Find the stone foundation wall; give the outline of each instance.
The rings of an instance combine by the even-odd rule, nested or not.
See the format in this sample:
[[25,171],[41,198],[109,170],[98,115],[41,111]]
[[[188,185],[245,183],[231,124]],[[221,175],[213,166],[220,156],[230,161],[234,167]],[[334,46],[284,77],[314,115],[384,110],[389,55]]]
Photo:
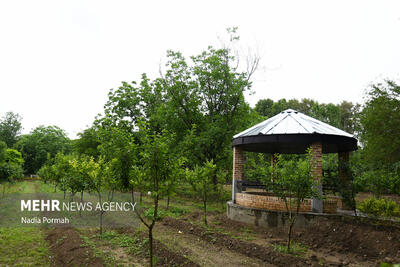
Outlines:
[[[236,199],[236,204],[241,206],[274,211],[286,211],[286,207],[285,202],[278,197],[274,196],[270,196],[254,194],[244,193],[236,193],[235,201]],[[336,213],[337,209],[337,200],[323,200],[323,213]],[[300,212],[312,212],[312,203],[311,199],[307,199],[302,203],[300,205]],[[295,211],[295,208],[292,209]]]
[[[227,203],[227,217],[232,220],[255,225],[258,226],[270,228],[277,227],[287,226],[288,224],[287,216],[286,212],[278,211],[265,210],[246,207],[241,206],[234,204],[231,201]],[[315,220],[319,216],[334,216],[332,215],[317,214],[305,213],[300,213],[296,221],[295,225],[298,227],[302,227],[311,226]]]

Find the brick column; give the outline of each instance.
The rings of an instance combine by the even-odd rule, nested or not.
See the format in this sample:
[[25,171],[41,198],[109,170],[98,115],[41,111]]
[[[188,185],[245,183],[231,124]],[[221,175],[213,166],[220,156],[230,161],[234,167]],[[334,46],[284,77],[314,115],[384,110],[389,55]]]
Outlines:
[[[316,142],[311,145],[312,157],[311,168],[311,174],[314,180],[318,182],[319,183],[316,188],[319,194],[322,196],[322,186],[321,182],[322,178],[322,145],[320,142]],[[312,212],[318,213],[322,213],[323,212],[323,208],[322,199],[313,198],[312,201]]]
[[232,202],[235,203],[235,193],[239,192],[240,190],[237,185],[236,181],[238,180],[242,180],[243,176],[243,152],[241,148],[234,145],[233,150],[233,172],[232,191]]

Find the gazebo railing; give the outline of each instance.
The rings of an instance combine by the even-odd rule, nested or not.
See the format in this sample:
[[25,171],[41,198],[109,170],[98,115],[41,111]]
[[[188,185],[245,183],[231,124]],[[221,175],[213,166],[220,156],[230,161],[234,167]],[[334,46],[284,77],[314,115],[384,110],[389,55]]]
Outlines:
[[[247,187],[248,188],[261,189],[267,191],[267,189],[265,185],[258,181],[238,180],[237,179],[236,184],[239,193],[240,192],[245,191]],[[335,194],[337,192],[337,188],[334,186],[327,184],[323,184],[322,187],[324,195],[331,193]]]
[[265,190],[266,189],[265,185],[264,185],[260,182],[256,181],[238,180],[237,179],[236,183],[239,190],[239,192],[245,191],[246,188],[254,188],[261,189]]

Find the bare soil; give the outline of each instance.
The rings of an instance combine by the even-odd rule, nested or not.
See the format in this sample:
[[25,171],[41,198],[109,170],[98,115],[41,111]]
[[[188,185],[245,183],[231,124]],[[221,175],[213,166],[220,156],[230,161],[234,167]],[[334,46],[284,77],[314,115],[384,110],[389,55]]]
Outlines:
[[50,250],[52,254],[51,263],[52,266],[85,266],[96,267],[105,266],[103,260],[94,256],[93,252],[90,247],[86,246],[81,238],[74,228],[70,227],[60,227],[58,228],[53,228],[47,229],[47,234],[46,239],[50,245]]
[[[176,266],[199,267],[200,265],[192,261],[186,257],[184,253],[177,253],[171,250],[165,245],[158,240],[153,238],[153,251],[154,255],[157,259],[157,266]],[[122,228],[117,230],[119,233],[128,234],[133,234],[136,229],[130,228]],[[146,234],[141,234],[138,236],[142,239],[146,238]],[[148,242],[146,248],[146,253],[148,249]]]
[[174,228],[179,229],[180,231],[194,235],[209,243],[224,247],[232,251],[234,251],[251,258],[256,258],[266,263],[270,263],[277,266],[318,266],[318,262],[311,262],[313,261],[286,254],[282,254],[276,251],[271,247],[266,247],[253,243],[234,238],[225,234],[212,231],[209,231],[203,227],[186,221],[171,218],[167,218],[162,221],[162,224]]
[[153,231],[159,240],[168,245],[168,248],[189,258],[201,266],[230,266],[234,267],[249,266],[262,266],[271,267],[276,266],[262,261],[256,258],[250,257],[224,247],[206,241],[196,236],[159,223]]
[[[396,225],[384,225],[378,221],[347,218],[334,218],[323,218],[319,220],[311,227],[294,229],[294,241],[308,246],[308,257],[328,264],[348,265],[357,266],[379,266],[381,262],[396,263],[400,263],[400,226]],[[286,242],[287,236],[286,228],[273,228],[267,229],[230,220],[223,214],[219,215],[211,216],[210,220],[211,224],[217,223],[217,228],[234,233],[244,233],[252,238],[251,242],[261,245],[274,244],[282,244]],[[191,220],[194,220],[195,214],[191,214]]]

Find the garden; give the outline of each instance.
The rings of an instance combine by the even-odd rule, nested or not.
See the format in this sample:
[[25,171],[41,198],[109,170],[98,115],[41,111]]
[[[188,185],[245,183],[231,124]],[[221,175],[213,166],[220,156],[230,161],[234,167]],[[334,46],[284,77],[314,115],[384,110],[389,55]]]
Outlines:
[[[176,51],[167,51],[167,64],[158,78],[152,79],[144,74],[139,82],[123,82],[119,88],[110,90],[103,112],[96,117],[91,126],[79,133],[76,139],[71,140],[63,130],[56,126],[40,126],[21,136],[21,116],[12,112],[6,113],[0,122],[0,266],[281,266],[394,266],[400,263],[400,123],[400,85],[390,80],[369,86],[365,93],[365,102],[361,104],[344,101],[339,104],[321,103],[311,99],[282,99],[278,101],[262,98],[253,109],[245,100],[245,94],[251,92],[251,78],[260,61],[256,56],[242,72],[234,52],[229,48],[209,48],[199,54],[188,58]],[[357,150],[351,153],[347,164],[338,169],[338,155],[327,154],[321,155],[322,175],[318,185],[312,175],[312,150],[304,150],[304,154],[292,155],[265,153],[243,153],[243,180],[259,185],[263,193],[272,193],[284,201],[287,208],[286,218],[290,223],[282,227],[265,228],[232,220],[226,216],[227,204],[232,198],[232,141],[234,135],[287,109],[293,109],[347,132],[359,140]],[[77,212],[68,224],[56,227],[48,224],[32,225],[6,224],[19,214],[19,202],[11,200],[28,197],[32,199],[42,199],[47,195],[62,202],[88,203],[93,202],[129,201],[136,204],[133,210],[117,216],[103,207],[93,213]],[[309,198],[324,198],[317,189],[319,185],[340,199],[351,210],[346,214],[332,214],[315,219],[312,226],[296,226],[296,219],[302,203]],[[236,29],[229,29],[231,42],[238,41]],[[340,183],[339,172],[345,172],[348,178],[347,183]],[[53,215],[48,211],[39,211],[38,216]]]

